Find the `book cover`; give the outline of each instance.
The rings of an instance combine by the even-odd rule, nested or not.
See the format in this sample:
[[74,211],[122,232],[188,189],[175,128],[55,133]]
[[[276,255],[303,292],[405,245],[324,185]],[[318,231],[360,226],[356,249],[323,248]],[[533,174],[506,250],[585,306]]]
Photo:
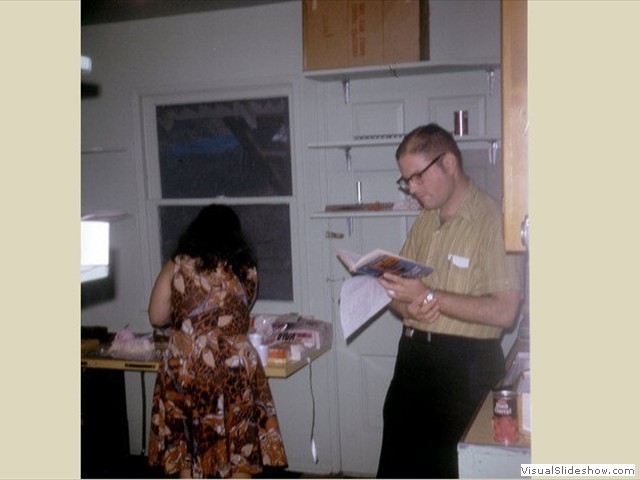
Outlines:
[[367,275],[377,277],[381,276],[386,272],[392,273],[407,278],[419,278],[431,274],[433,270],[432,268],[413,261],[409,259],[381,249],[376,249],[364,255],[362,255],[342,249],[336,249],[338,257],[352,274],[357,275]]

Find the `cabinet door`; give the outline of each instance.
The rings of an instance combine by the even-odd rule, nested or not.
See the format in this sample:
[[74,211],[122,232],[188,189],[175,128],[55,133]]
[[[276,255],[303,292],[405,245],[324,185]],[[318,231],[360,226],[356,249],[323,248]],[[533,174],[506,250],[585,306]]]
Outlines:
[[504,223],[506,247],[508,251],[523,251],[526,247],[521,238],[521,228],[528,211],[528,132],[527,95],[527,1],[502,1],[502,93],[503,97],[502,112],[502,126],[504,181]]
[[[358,217],[349,220],[342,218],[327,219],[327,231],[332,232],[324,241],[324,253],[331,260],[323,277],[331,279],[331,298],[335,299],[332,316],[337,331],[333,351],[337,365],[336,373],[340,444],[341,470],[349,474],[372,476],[376,473],[382,436],[382,409],[388,385],[392,377],[398,341],[401,334],[401,321],[387,310],[383,310],[347,341],[340,330],[339,297],[343,279],[350,276],[335,256],[334,248],[338,247],[362,253],[377,248],[398,252],[402,246],[414,217]],[[316,142],[329,144],[354,137],[404,133],[419,125],[434,121],[453,129],[453,111],[460,109],[469,109],[470,136],[480,138],[493,137],[499,129],[500,99],[499,90],[492,93],[485,70],[468,72],[452,72],[443,74],[354,80],[350,87],[350,102],[345,104],[341,82],[329,82],[318,87],[319,102],[327,116],[318,120],[319,129]],[[321,200],[324,204],[355,203],[359,189],[364,202],[390,202],[404,199],[395,182],[399,174],[395,157],[395,145],[369,146],[352,147],[347,163],[344,151],[338,148],[324,148],[319,156],[323,161],[325,178],[321,181],[326,195]],[[465,168],[478,184],[496,198],[501,198],[501,171],[498,164],[490,161],[490,143],[480,140],[462,142]],[[325,205],[321,204],[314,208],[319,211]]]

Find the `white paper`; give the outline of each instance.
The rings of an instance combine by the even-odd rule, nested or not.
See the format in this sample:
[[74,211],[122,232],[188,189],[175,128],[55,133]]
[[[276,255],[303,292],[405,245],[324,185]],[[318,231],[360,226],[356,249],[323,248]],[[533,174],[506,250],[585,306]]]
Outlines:
[[345,340],[346,340],[369,319],[383,308],[390,303],[391,299],[387,294],[386,290],[382,287],[376,278],[370,276],[358,275],[344,281],[341,289],[340,300],[340,311],[341,323]]
[[459,268],[468,268],[469,266],[469,258],[460,256],[453,254],[449,254],[448,258],[451,263],[455,266]]

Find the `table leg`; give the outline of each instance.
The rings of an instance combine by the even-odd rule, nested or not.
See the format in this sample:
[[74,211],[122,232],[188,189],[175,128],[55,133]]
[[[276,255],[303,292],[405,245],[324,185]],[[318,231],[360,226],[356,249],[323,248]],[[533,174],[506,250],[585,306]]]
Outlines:
[[145,456],[146,450],[146,392],[145,379],[144,377],[145,371],[140,371],[141,379],[142,404],[142,446],[141,455]]

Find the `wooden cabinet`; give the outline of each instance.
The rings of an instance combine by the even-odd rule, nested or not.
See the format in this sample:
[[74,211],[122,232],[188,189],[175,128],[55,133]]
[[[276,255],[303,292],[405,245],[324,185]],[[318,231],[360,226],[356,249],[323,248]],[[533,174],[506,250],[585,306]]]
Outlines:
[[528,123],[527,98],[527,0],[503,0],[501,25],[502,35],[502,116],[504,216],[504,232],[507,251],[523,251],[527,248],[521,234],[528,211]]

